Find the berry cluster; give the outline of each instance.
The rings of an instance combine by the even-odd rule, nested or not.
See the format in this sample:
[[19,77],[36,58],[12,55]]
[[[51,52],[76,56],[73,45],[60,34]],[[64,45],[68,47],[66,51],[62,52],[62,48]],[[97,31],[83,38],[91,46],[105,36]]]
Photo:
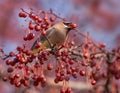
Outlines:
[[23,39],[26,41],[28,40],[32,40],[35,36],[31,31],[33,30],[37,32],[39,32],[43,35],[47,35],[46,34],[45,30],[52,26],[54,22],[55,21],[57,16],[54,15],[51,9],[49,12],[42,11],[44,10],[39,10],[37,14],[35,14],[35,13],[31,11],[30,13],[27,12],[22,9],[23,10],[19,13],[19,17],[24,18],[29,17],[30,19],[28,26],[29,31],[30,30],[28,34],[26,36],[25,35]]
[[[55,77],[54,82],[56,83],[63,82],[63,86],[60,91],[60,93],[72,93],[72,91],[68,83],[65,83],[70,81],[70,78],[78,78],[81,76],[85,77],[88,82],[91,82],[92,85],[96,85],[96,83],[102,80],[106,82],[107,83],[102,86],[109,86],[108,80],[111,80],[112,78],[111,76],[115,77],[116,79],[120,79],[120,72],[119,74],[120,68],[119,70],[120,64],[119,65],[120,57],[120,48],[113,49],[112,51],[106,50],[106,48],[105,44],[101,43],[97,43],[92,40],[88,35],[89,34],[85,35],[81,33],[78,33],[84,37],[83,41],[80,41],[81,44],[77,44],[73,41],[69,40],[69,39],[65,42],[63,44],[51,49],[51,50],[44,49],[40,50],[41,51],[37,53],[33,53],[33,51],[25,46],[26,45],[20,46],[19,45],[16,49],[17,52],[10,52],[4,60],[5,60],[7,67],[7,71],[9,74],[8,76],[4,76],[3,79],[5,81],[9,80],[11,84],[17,86],[15,87],[19,87],[22,85],[27,87],[31,85],[37,86],[41,84],[42,87],[44,87],[46,82],[47,82],[47,76],[44,72],[46,69],[52,73],[55,73]],[[65,20],[52,12],[54,11],[51,10],[47,12],[40,9],[36,15],[33,11],[29,13],[23,10],[19,13],[19,17],[25,18],[29,17],[30,18],[28,26],[28,31],[29,33],[24,37],[22,38],[26,41],[31,41],[35,36],[34,32],[36,32],[44,36],[46,36],[46,30],[52,26],[57,20],[63,20],[61,21]],[[41,47],[41,42],[38,42],[35,47],[37,48]],[[6,56],[6,55],[2,49],[0,49],[0,53]],[[72,28],[76,28],[76,24],[72,24],[71,26]]]

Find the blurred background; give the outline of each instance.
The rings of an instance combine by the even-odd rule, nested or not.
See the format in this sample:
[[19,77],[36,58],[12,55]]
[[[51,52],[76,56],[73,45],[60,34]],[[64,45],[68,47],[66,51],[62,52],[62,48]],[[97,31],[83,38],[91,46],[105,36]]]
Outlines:
[[[114,48],[118,46],[120,46],[120,0],[0,0],[0,47],[3,47],[6,53],[8,53],[16,48],[16,46],[20,45],[24,42],[22,38],[24,35],[25,26],[22,25],[25,24],[24,20],[18,17],[18,13],[20,12],[20,8],[22,8],[26,10],[27,11],[31,10],[29,9],[31,8],[36,11],[40,9],[47,10],[48,10],[51,8],[55,13],[60,15],[61,17],[65,18],[69,21],[73,22],[77,24],[80,31],[84,33],[89,32],[94,41],[98,42],[102,42],[106,44],[108,49]],[[0,93],[13,93],[13,90],[9,91],[5,90]],[[0,84],[0,90],[3,89],[4,85],[2,81]],[[10,87],[4,87],[7,89],[12,89],[11,85]]]

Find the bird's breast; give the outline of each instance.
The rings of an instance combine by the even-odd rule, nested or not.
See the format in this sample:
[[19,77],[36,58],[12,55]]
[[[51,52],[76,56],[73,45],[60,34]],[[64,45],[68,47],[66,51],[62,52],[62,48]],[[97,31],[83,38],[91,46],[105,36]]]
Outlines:
[[66,34],[61,31],[55,31],[52,37],[52,40],[49,40],[53,42],[52,43],[60,44],[60,43],[64,42],[66,38]]

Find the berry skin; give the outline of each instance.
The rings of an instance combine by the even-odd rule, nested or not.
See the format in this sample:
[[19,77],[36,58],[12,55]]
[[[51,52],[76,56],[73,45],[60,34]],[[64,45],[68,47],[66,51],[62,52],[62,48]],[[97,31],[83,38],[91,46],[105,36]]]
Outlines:
[[16,49],[18,50],[16,51],[22,51],[23,50],[22,47],[18,46]]
[[27,41],[29,39],[27,38],[29,37],[25,36],[23,37],[24,41]]
[[12,73],[13,72],[13,68],[10,67],[7,69],[8,73]]
[[56,56],[59,57],[61,56],[61,52],[57,51],[59,52],[56,52]]
[[60,88],[60,93],[65,93],[65,89],[63,87],[61,90]]
[[38,20],[38,16],[35,16],[34,19],[35,21]]
[[39,18],[37,19],[38,23],[41,23],[43,21],[41,20],[43,19]]
[[47,67],[48,70],[52,70],[53,69],[53,65],[52,64],[48,64]]
[[9,60],[6,60],[6,64],[9,65],[11,64],[11,60],[7,59]]
[[7,77],[3,77],[2,79],[3,81],[7,81]]
[[34,19],[35,18],[35,14],[33,14],[32,11],[29,15],[30,18]]
[[27,27],[31,30],[33,30],[35,26],[34,25],[33,23],[29,23],[29,27]]
[[71,24],[71,26],[70,24],[71,28],[76,28],[78,26],[75,24]]
[[35,47],[36,48],[41,48],[39,47],[43,44],[40,42],[38,42]]
[[67,72],[65,73],[70,74],[72,73],[72,70],[71,69],[67,69]]
[[72,75],[74,78],[77,78],[77,72],[73,72]]
[[73,59],[72,61],[71,59],[69,62],[70,65],[73,65],[74,63]]
[[53,22],[55,21],[55,17],[50,17],[50,21]]
[[42,34],[44,36],[46,36],[46,31],[42,31],[41,35]]
[[26,18],[27,16],[28,15],[24,12],[20,12],[19,14],[19,18],[20,17]]
[[46,26],[47,25],[43,24],[42,23],[41,28],[46,28]]
[[36,32],[40,31],[41,28],[38,24],[37,26],[36,24],[35,29]]
[[9,55],[10,57],[15,56],[15,53],[14,52],[10,52]]
[[91,82],[92,85],[95,85],[96,83],[95,79],[94,81],[93,79]]
[[65,92],[66,93],[72,93],[72,91],[70,87],[68,87]]
[[28,40],[32,40],[35,36],[33,33],[29,33],[27,36]]
[[82,70],[78,73],[82,76],[86,75],[85,74],[85,71]]

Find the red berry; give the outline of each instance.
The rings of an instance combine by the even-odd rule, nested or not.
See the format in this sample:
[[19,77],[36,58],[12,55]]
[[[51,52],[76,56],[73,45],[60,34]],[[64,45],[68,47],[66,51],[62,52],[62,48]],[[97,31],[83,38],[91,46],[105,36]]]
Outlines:
[[16,51],[22,51],[23,50],[22,47],[18,46],[16,49],[18,50]]
[[43,19],[39,18],[37,19],[38,23],[41,23],[43,21],[41,20]]
[[12,63],[9,65],[14,66],[15,66],[16,62],[12,61],[14,62],[10,62]]
[[82,61],[82,66],[86,66],[87,65],[85,61]]
[[35,14],[32,13],[32,11],[29,15],[30,18],[35,18]]
[[56,73],[56,78],[60,78],[61,74],[60,73]]
[[60,82],[59,81],[58,78],[55,78],[54,81],[56,83]]
[[72,40],[71,45],[74,45],[76,43],[73,41]]
[[11,81],[10,79],[10,84],[13,85],[15,83],[13,79]]
[[36,16],[35,15],[34,20],[38,20],[38,16]]
[[2,77],[3,81],[7,81],[7,77],[3,77],[3,79]]
[[29,23],[29,29],[32,30],[33,30],[35,26],[34,25],[33,23]]
[[55,21],[55,17],[50,17],[50,21],[53,22]]
[[48,18],[46,15],[44,18],[45,21],[49,19]]
[[23,41],[27,41],[28,39],[28,37],[26,36],[22,38],[25,40]]
[[14,52],[10,52],[9,55],[9,56],[13,57],[11,56],[15,56],[15,53]]
[[45,84],[46,82],[46,78],[44,78],[41,80],[41,84]]
[[96,66],[96,70],[98,71],[102,68],[100,66]]
[[9,77],[10,80],[13,80],[15,75],[14,74],[10,74]]
[[56,56],[59,57],[61,56],[61,52],[57,51],[59,52],[56,52]]
[[28,80],[25,80],[24,82],[24,86],[28,87],[30,85]]
[[42,23],[41,28],[46,28],[46,26],[47,25],[43,24]]
[[86,75],[85,74],[85,71],[81,70],[80,70],[79,74],[82,76]]
[[28,40],[32,40],[35,36],[33,33],[29,33],[27,36]]
[[21,85],[21,82],[15,82],[15,86],[18,87],[22,86]]
[[20,69],[21,69],[25,66],[23,64],[19,64],[18,67]]
[[19,18],[20,17],[26,18],[27,16],[28,15],[24,12],[20,12],[19,14]]
[[11,64],[11,60],[7,59],[9,60],[6,60],[6,64],[9,65]]
[[40,25],[36,25],[35,27],[35,31],[40,31],[41,28]]
[[22,79],[20,80],[21,84],[24,84],[26,82],[24,81],[26,80]]
[[77,78],[77,73],[75,72],[73,72],[72,75],[74,78]]
[[70,65],[73,65],[74,63],[73,59],[72,61],[71,59],[69,62]]
[[70,79],[67,75],[65,78],[66,81],[69,81]]
[[20,74],[16,73],[18,74],[15,74],[15,77],[18,78],[20,77]]
[[68,87],[65,92],[66,93],[71,93],[72,91],[70,87]]
[[76,28],[78,26],[75,24],[71,24],[71,26],[70,24],[71,28]]
[[53,69],[53,65],[52,64],[48,64],[47,67],[48,70],[52,70]]
[[30,79],[26,76],[24,76],[25,81],[26,80],[28,80]]
[[37,42],[37,45],[36,43],[35,48],[41,48],[39,47],[43,44],[41,42]]
[[72,72],[72,70],[71,69],[67,69],[67,74],[71,74]]
[[4,52],[2,48],[0,48],[0,52],[4,53],[2,52]]
[[36,86],[40,85],[39,84],[39,83],[40,82],[34,81],[33,85]]
[[120,70],[117,70],[117,73],[115,75],[115,79],[120,79]]
[[12,73],[13,72],[13,68],[11,67],[10,67],[7,69],[8,73]]
[[103,43],[99,43],[99,44],[101,48],[105,48],[106,46],[107,45]]
[[93,79],[91,82],[92,85],[95,85],[96,83],[95,79],[94,81]]
[[33,75],[32,78],[33,80],[37,80],[38,76],[37,75]]
[[61,90],[60,88],[60,93],[65,93],[65,89],[63,87]]
[[46,77],[42,74],[40,74],[38,78],[39,78],[40,81],[44,79]]
[[41,35],[42,34],[44,36],[46,36],[46,31],[42,31]]

